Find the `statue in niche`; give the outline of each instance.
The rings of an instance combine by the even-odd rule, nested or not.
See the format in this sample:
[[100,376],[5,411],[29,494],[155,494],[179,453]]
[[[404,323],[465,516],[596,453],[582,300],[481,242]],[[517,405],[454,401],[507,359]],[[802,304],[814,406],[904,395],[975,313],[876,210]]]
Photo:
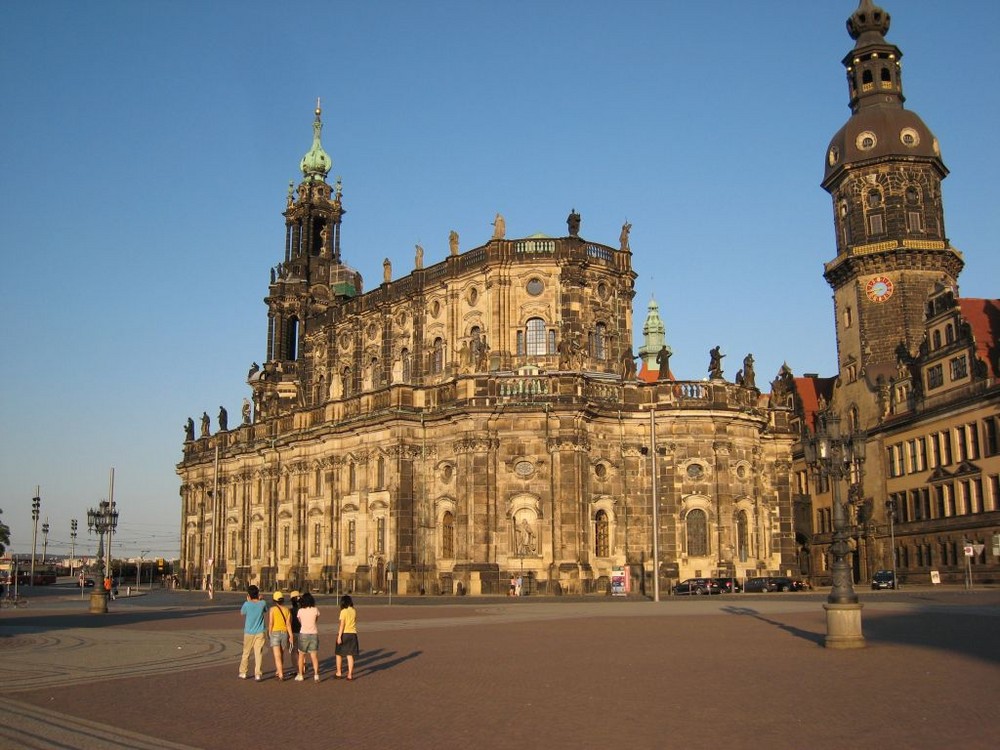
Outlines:
[[492,239],[504,239],[505,235],[505,221],[503,216],[498,212],[492,225],[494,228]]
[[743,385],[749,388],[756,388],[755,380],[754,359],[752,353],[748,353],[744,359],[742,372],[743,380]]
[[568,231],[570,236],[575,237],[579,236],[579,233],[581,221],[581,215],[576,212],[574,207],[567,218]]
[[330,252],[329,240],[330,234],[330,228],[328,224],[324,224],[320,231],[321,245],[321,255],[325,256],[329,256]]
[[386,257],[383,262],[383,283],[390,283],[392,275],[392,270],[391,261]]
[[515,543],[516,553],[521,556],[531,555],[537,553],[537,546],[535,540],[535,533],[530,524],[527,518],[522,518],[520,525],[515,527]]
[[817,401],[817,412],[825,412],[828,407],[828,403],[826,399],[823,394],[819,394]]
[[710,379],[723,379],[722,359],[725,355],[721,353],[721,347],[717,345],[710,350],[710,362],[708,368]]
[[620,240],[620,250],[624,252],[630,252],[629,236],[632,225],[626,220],[622,227],[619,240]]
[[670,378],[669,362],[672,355],[672,350],[664,344],[656,355],[656,362],[658,366],[658,380],[666,380]]
[[226,431],[228,428],[228,414],[226,409],[222,406],[220,406],[218,416],[219,431]]
[[201,437],[208,437],[210,433],[210,418],[207,413],[208,412],[203,412],[201,419]]
[[415,269],[420,271],[423,267],[424,248],[419,244],[415,244]]
[[251,424],[252,411],[251,402],[246,398],[244,398],[242,406],[242,420],[243,425],[247,425]]
[[455,230],[451,230],[449,234],[449,244],[450,254],[453,256],[457,256],[459,253],[459,234]]
[[481,333],[476,332],[471,343],[471,358],[472,364],[476,372],[485,372],[487,368],[488,353],[490,348]]
[[186,422],[185,427],[185,442],[189,442],[195,439],[194,431],[195,433],[195,428],[193,419],[189,417]]

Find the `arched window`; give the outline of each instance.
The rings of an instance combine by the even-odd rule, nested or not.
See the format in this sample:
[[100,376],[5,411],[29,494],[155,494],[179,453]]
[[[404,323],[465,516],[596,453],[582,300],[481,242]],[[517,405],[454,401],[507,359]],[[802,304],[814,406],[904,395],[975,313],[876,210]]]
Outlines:
[[610,557],[609,528],[609,520],[607,514],[604,510],[598,510],[595,516],[595,532],[594,536],[595,542],[595,555],[598,557]]
[[606,358],[606,337],[607,335],[605,323],[597,323],[593,334],[591,351],[593,358],[599,361],[604,361]]
[[860,418],[857,406],[852,406],[849,411],[849,429],[853,432],[860,429]]
[[687,553],[691,556],[708,556],[708,532],[707,515],[703,510],[694,509],[689,511],[686,517]]
[[356,554],[356,521],[350,520],[347,527],[346,554],[352,556]]
[[376,485],[377,489],[384,489],[386,480],[385,471],[385,460],[383,456],[378,456],[376,463]]
[[946,344],[950,344],[954,342],[954,329],[951,323],[947,323],[945,329],[945,340]]
[[443,370],[444,352],[444,348],[443,339],[439,337],[434,340],[432,352],[432,363],[431,368],[432,374],[441,374]]
[[742,562],[746,562],[749,557],[749,527],[748,514],[744,509],[737,513],[736,520],[737,551],[738,559]]
[[935,330],[932,334],[932,344],[934,349],[937,349],[941,347],[941,335],[939,330]]
[[401,350],[402,374],[402,378],[403,382],[408,382],[412,380],[412,358],[409,349],[405,348]]
[[532,318],[527,321],[526,328],[526,352],[528,356],[539,356],[547,354],[545,322],[540,318]]
[[297,318],[293,317],[287,321],[285,329],[286,338],[285,345],[285,357],[288,361],[297,359],[298,330],[299,322]]
[[357,489],[357,479],[356,464],[352,461],[348,467],[348,486],[349,492],[355,492]]
[[890,71],[888,67],[882,67],[881,70],[881,81],[885,84],[891,82],[891,75]]
[[441,529],[441,542],[442,558],[449,559],[454,559],[454,516],[450,511],[446,511],[442,516]]
[[871,84],[873,81],[873,75],[870,69],[863,70],[862,81],[863,84]]

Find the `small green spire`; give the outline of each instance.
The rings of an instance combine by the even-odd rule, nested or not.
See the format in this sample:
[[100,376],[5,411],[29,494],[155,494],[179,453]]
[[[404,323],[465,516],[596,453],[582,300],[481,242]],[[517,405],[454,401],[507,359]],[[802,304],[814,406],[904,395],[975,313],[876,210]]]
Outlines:
[[321,135],[322,127],[320,101],[318,97],[313,128],[314,133],[312,146],[299,163],[305,181],[324,181],[332,166],[332,160],[323,148],[321,142]]

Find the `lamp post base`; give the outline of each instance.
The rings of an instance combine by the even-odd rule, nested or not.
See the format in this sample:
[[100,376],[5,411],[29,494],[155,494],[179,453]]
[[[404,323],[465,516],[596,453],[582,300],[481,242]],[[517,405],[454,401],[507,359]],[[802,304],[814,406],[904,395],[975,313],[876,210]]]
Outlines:
[[90,602],[89,613],[108,613],[108,601],[109,597],[108,593],[102,590],[96,590],[96,586],[94,591],[90,594]]
[[861,626],[861,610],[863,605],[859,603],[840,604],[827,603],[823,605],[826,611],[827,633],[825,640],[825,647],[831,649],[851,649],[864,648],[866,645]]

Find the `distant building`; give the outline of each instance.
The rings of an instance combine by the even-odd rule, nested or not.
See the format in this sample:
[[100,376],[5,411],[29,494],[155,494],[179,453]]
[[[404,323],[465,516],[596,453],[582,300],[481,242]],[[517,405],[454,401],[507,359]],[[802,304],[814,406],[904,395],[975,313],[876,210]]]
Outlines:
[[[1000,576],[1000,445],[998,441],[1000,300],[961,299],[956,281],[965,262],[946,236],[941,182],[947,174],[936,137],[916,114],[903,108],[901,50],[885,40],[890,14],[864,0],[847,24],[856,46],[844,57],[852,115],[829,143],[822,185],[833,199],[837,254],[825,267],[824,275],[834,292],[838,369],[835,377],[808,376],[795,379],[796,408],[804,426],[813,431],[819,412],[837,413],[846,428],[868,433],[866,461],[849,488],[856,580],[868,581],[875,570],[897,566],[904,580],[928,582],[933,570],[945,581],[962,581],[968,565],[979,583]],[[832,526],[831,488],[817,485],[797,449],[795,515],[800,570],[823,582],[827,575]],[[963,550],[969,546],[974,553],[968,564]]]
[[[266,357],[247,376],[252,397],[241,424],[211,433],[206,414],[198,437],[190,420],[180,465],[182,524],[181,580],[187,585],[240,588],[248,584],[304,588],[471,594],[506,592],[511,575],[524,576],[529,593],[606,592],[614,569],[628,569],[635,590],[650,592],[657,569],[663,586],[688,576],[785,572],[794,564],[790,480],[793,412],[787,399],[774,409],[756,388],[724,381],[639,380],[632,345],[633,272],[625,227],[619,249],[582,238],[575,210],[569,216],[566,236],[506,238],[503,216],[495,216],[491,238],[461,253],[456,236],[416,253],[413,269],[395,276],[387,259],[382,283],[365,292],[360,275],[342,261],[340,226],[344,211],[341,185],[326,182],[331,162],[321,143],[321,113],[317,107],[313,146],[300,163],[303,177],[285,209],[286,241],[268,287]],[[663,343],[662,323],[645,344]]]

